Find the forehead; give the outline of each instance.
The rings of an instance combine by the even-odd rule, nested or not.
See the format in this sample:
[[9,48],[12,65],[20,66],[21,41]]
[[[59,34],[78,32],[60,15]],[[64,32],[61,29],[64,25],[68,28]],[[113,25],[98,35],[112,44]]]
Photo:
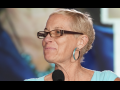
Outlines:
[[65,15],[59,14],[53,14],[55,15],[51,15],[48,20],[46,24],[46,28],[49,29],[55,29],[57,26],[57,28],[66,29],[70,29],[70,21],[71,21],[70,17]]

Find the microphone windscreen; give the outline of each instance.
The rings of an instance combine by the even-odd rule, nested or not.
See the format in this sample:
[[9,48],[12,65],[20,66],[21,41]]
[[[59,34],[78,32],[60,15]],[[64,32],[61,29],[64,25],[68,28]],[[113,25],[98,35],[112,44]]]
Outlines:
[[65,78],[63,72],[62,71],[57,69],[57,70],[54,71],[52,75],[53,82],[54,81],[64,81]]

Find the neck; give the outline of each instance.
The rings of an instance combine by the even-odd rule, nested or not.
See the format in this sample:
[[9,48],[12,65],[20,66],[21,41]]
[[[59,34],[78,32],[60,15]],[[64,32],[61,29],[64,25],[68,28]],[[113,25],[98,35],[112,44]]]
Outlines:
[[65,78],[65,81],[73,81],[77,80],[81,77],[83,72],[84,72],[83,68],[80,63],[79,61],[80,60],[74,62],[74,63],[60,64],[56,64],[55,67],[55,71],[57,69],[61,70],[64,74]]

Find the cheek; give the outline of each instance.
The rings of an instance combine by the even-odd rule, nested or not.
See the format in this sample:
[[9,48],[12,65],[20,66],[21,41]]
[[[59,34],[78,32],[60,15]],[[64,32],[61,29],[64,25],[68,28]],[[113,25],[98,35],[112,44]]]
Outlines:
[[65,57],[71,55],[72,51],[73,51],[72,48],[72,47],[69,43],[68,41],[67,43],[66,43],[60,46],[62,47],[58,49],[61,49],[59,50],[62,57],[63,56]]
[[70,37],[70,38],[63,39],[62,42],[58,42],[58,55],[62,58],[66,57],[70,57],[72,55],[75,45],[75,44],[74,40]]

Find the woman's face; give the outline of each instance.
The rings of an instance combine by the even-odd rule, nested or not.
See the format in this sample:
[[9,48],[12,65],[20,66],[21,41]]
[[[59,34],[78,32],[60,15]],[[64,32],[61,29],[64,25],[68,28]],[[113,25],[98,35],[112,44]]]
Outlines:
[[[73,59],[73,51],[76,47],[76,42],[77,44],[76,38],[71,34],[65,34],[62,36],[56,38],[50,37],[49,33],[43,40],[42,43],[43,48],[44,56],[46,60],[47,61],[51,63],[62,63],[67,61],[71,59],[72,57]],[[70,21],[71,21],[69,17],[64,15],[59,14],[55,14],[51,16],[50,17],[47,22],[46,24],[45,31],[47,30],[48,31],[59,29],[62,30],[72,31],[70,27]]]

